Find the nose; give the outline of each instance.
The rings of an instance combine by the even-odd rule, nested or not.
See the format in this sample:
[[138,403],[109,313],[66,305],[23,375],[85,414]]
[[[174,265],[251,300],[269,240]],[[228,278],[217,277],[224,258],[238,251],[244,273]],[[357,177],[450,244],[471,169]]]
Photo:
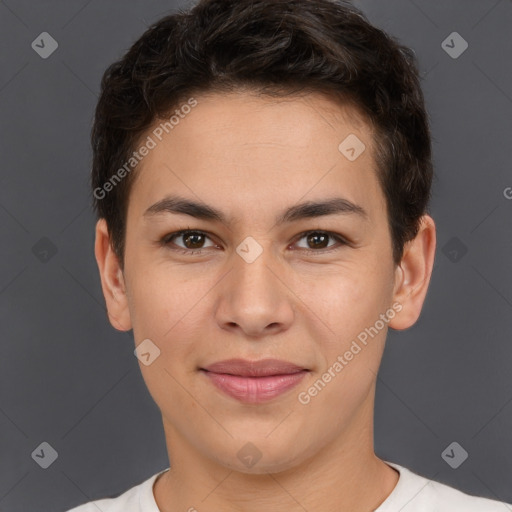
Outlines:
[[264,247],[262,253],[253,261],[245,259],[237,253],[233,254],[233,267],[219,284],[217,305],[215,314],[218,325],[223,329],[235,332],[239,331],[248,337],[260,338],[270,334],[276,334],[289,328],[293,320],[294,315],[293,300],[294,295],[286,281],[285,273],[281,262],[277,260],[270,247]]

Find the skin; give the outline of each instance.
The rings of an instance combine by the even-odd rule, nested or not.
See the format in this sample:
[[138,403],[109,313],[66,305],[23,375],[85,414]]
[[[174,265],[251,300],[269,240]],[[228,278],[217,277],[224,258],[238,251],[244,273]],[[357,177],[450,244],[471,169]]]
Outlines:
[[[399,330],[411,327],[420,315],[433,267],[436,240],[434,219],[425,214],[417,237],[406,245],[401,265],[394,267],[384,196],[376,179],[371,129],[352,107],[340,105],[318,93],[277,101],[241,91],[227,95],[196,95],[198,104],[139,164],[128,207],[124,273],[112,249],[104,219],[97,222],[95,252],[110,321],[117,330],[133,330],[136,345],[149,337],[162,353],[148,366],[138,362],[145,382],[162,415],[171,470],[157,479],[153,491],[161,512],[184,510],[213,511],[309,510],[371,512],[387,498],[398,482],[398,473],[373,453],[373,413],[376,381],[388,327]],[[261,405],[247,405],[219,392],[197,368],[234,356],[254,360],[270,357],[287,360],[311,370],[297,388]],[[363,331],[397,302],[402,308],[306,406],[299,402],[298,394],[312,386]],[[339,195],[363,207],[368,213],[368,221],[354,215],[330,215],[277,225],[275,219],[285,208],[306,200],[324,200]],[[210,204],[228,216],[227,224],[169,213],[144,219],[144,211],[169,193]],[[351,133],[365,143],[367,149],[353,162],[340,153],[337,146]],[[250,264],[238,255],[235,248],[248,236],[252,236],[264,251]],[[189,241],[181,235],[166,247],[158,244],[164,236],[184,228],[206,231],[208,236]],[[261,459],[249,469],[236,454],[249,441],[261,452]],[[310,240],[300,233],[310,230],[330,231],[346,238],[350,243],[344,246],[334,239]],[[184,255],[176,250],[204,245],[201,255]]]

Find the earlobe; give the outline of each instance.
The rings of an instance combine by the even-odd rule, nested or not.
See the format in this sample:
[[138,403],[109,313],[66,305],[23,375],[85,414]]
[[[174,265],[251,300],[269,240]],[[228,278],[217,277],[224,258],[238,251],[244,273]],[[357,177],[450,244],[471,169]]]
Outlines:
[[419,231],[414,239],[406,243],[402,260],[395,273],[395,288],[393,301],[401,304],[402,308],[399,314],[394,317],[389,323],[389,327],[398,330],[406,329],[412,326],[419,318],[429,285],[435,257],[436,241],[435,223],[429,215],[423,215]]
[[100,274],[101,284],[106,303],[106,307],[109,320],[112,326],[116,329],[122,331],[129,331],[132,327],[124,277],[118,258],[112,248],[108,231],[105,219],[98,219],[96,226],[95,255]]

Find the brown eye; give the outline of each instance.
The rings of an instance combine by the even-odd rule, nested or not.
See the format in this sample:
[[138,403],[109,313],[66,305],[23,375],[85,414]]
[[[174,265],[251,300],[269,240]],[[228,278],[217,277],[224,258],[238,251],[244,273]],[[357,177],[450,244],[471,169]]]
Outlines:
[[[201,254],[203,249],[214,247],[218,247],[205,232],[190,230],[183,230],[166,235],[160,240],[161,244],[169,249],[180,252],[184,254]],[[306,239],[306,247],[299,247],[301,251],[312,254],[322,254],[349,244],[343,237],[337,234],[325,231],[309,231],[301,234],[299,240]],[[335,240],[337,243],[329,245],[329,239]],[[211,246],[204,245],[207,239],[210,240]],[[182,245],[176,242],[181,239]]]
[[200,233],[197,233],[193,232],[193,233],[181,235],[183,239],[185,247],[191,249],[201,248],[202,244],[203,242],[204,244],[204,235]]
[[307,238],[308,244],[311,244],[312,248],[324,248],[326,247],[328,243],[329,235],[328,235],[324,233],[315,232],[308,235],[307,234]]
[[299,240],[306,239],[307,247],[300,247],[301,250],[311,253],[315,252],[319,253],[329,251],[337,248],[337,244],[328,245],[329,239],[333,239],[337,241],[338,245],[348,245],[345,239],[336,234],[324,231],[310,231],[302,234]]
[[[182,249],[182,252],[186,253],[187,252],[194,253],[195,251],[200,252],[199,250],[214,246],[213,242],[210,246],[205,246],[205,241],[210,238],[204,233],[200,231],[182,230],[183,231],[176,232],[166,236],[161,240],[162,244],[166,246],[176,245],[176,250]],[[181,240],[182,245],[176,242]]]

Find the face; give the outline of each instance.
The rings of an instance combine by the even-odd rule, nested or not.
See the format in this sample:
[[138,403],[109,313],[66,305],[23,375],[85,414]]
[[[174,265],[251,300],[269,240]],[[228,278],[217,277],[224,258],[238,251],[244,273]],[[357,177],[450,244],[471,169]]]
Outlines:
[[[196,96],[197,105],[167,133],[154,132],[158,122],[147,133],[156,143],[139,164],[128,207],[124,273],[120,273],[111,251],[101,252],[104,224],[97,223],[97,252],[110,319],[117,329],[133,329],[136,347],[144,340],[147,364],[139,363],[143,378],[162,414],[168,442],[187,447],[207,459],[244,472],[280,471],[295,466],[343,438],[368,442],[362,431],[371,432],[374,387],[388,327],[408,328],[418,317],[432,265],[433,245],[422,245],[405,265],[394,267],[385,200],[377,181],[371,130],[350,107],[343,107],[318,94],[277,101],[243,93],[224,95]],[[214,363],[235,358],[254,362],[271,358],[294,364],[301,372],[280,369],[281,377],[233,377],[203,370]],[[218,215],[201,215],[186,202],[205,204]],[[253,467],[247,463],[244,454],[261,458]],[[164,199],[181,197],[182,205]],[[422,285],[412,295],[410,285]],[[194,233],[175,234],[184,229]],[[328,203],[314,208],[312,203]]]

